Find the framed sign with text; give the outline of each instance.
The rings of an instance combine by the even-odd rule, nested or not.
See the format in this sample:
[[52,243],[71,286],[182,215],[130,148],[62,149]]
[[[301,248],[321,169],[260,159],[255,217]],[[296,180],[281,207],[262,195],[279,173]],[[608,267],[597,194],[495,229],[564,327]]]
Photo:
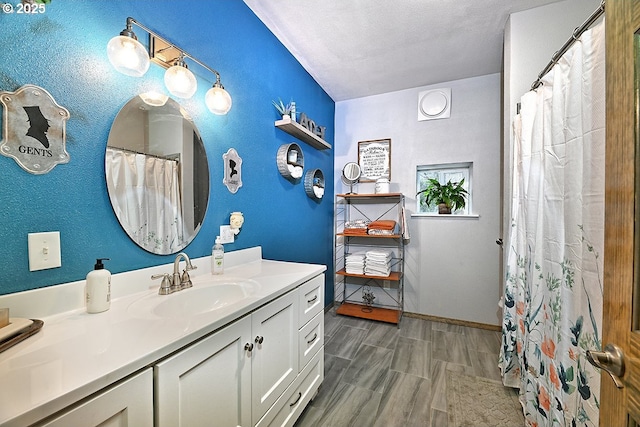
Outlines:
[[361,169],[361,173],[360,182],[373,182],[380,178],[386,178],[391,179],[391,165],[390,161],[391,155],[391,139],[383,139],[381,140],[362,141],[358,142],[358,163]]

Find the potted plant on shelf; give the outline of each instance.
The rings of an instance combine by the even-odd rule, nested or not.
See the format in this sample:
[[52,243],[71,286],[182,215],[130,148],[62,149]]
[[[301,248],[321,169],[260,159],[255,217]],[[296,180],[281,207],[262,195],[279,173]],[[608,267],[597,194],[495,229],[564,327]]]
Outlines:
[[430,178],[426,188],[418,192],[416,195],[421,197],[421,204],[429,206],[438,205],[438,210],[439,214],[448,214],[459,209],[463,209],[466,205],[466,199],[468,192],[463,187],[465,179],[458,182],[453,182],[449,180],[446,184],[441,184],[436,178]]
[[291,102],[285,105],[281,99],[278,99],[278,101],[272,101],[272,103],[280,115],[284,118],[286,117],[284,116],[291,117],[293,105],[293,103]]

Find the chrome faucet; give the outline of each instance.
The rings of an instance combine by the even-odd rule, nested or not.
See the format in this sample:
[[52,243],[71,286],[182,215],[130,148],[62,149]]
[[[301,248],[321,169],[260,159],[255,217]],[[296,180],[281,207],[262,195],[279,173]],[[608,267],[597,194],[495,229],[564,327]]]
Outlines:
[[[162,283],[159,289],[159,295],[167,295],[181,290],[187,288],[192,287],[192,283],[189,276],[188,271],[196,269],[198,267],[191,264],[190,259],[186,253],[180,252],[175,256],[173,274],[171,275],[167,273],[161,274],[156,274],[151,276],[152,279],[157,279],[162,278]],[[179,273],[179,263],[182,258],[184,258],[186,265],[182,275]]]
[[[196,269],[197,267],[192,265],[190,259],[186,253],[181,252],[176,255],[174,262],[173,277],[172,288],[174,289],[173,293],[174,292],[187,288],[192,287],[192,283],[189,276],[188,271]],[[181,277],[179,270],[180,258],[184,258],[186,265],[184,272]]]

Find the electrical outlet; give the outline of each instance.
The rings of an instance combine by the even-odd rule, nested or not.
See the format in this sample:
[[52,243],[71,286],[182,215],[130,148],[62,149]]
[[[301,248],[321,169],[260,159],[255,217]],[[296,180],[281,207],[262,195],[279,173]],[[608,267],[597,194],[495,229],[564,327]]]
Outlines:
[[28,233],[29,270],[33,271],[61,267],[61,262],[60,237],[60,232],[55,232],[33,233]]
[[234,235],[232,231],[231,230],[230,225],[221,225],[220,228],[220,240],[222,244],[233,243],[234,241]]

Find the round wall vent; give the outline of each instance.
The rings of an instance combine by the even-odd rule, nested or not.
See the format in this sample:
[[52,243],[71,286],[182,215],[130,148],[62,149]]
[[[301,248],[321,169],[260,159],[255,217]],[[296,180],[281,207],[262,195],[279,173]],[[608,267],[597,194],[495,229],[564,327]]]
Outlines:
[[420,92],[418,99],[418,121],[447,118],[450,117],[451,95],[451,88],[446,88],[444,89],[438,89]]

